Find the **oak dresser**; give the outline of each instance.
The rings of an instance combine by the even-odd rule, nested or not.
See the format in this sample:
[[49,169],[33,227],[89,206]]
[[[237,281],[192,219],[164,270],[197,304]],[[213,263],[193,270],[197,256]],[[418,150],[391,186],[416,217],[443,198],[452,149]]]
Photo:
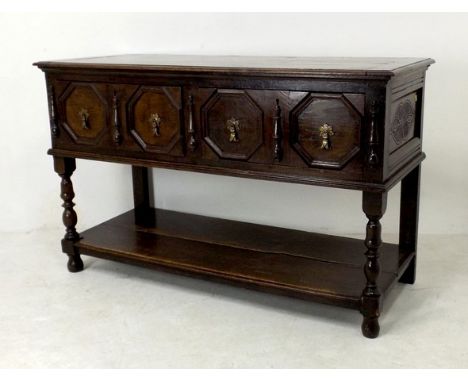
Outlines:
[[[359,310],[363,316],[362,331],[366,337],[375,338],[379,333],[379,319],[383,299],[395,282],[413,283],[415,279],[420,173],[421,163],[425,156],[422,150],[423,113],[425,72],[433,60],[417,58],[322,58],[210,56],[123,55],[118,56],[39,62],[35,64],[45,72],[52,144],[49,154],[53,156],[55,170],[61,178],[61,194],[66,232],[62,242],[63,251],[68,255],[68,271],[75,272],[83,270],[82,254],[217,280],[247,287]],[[368,220],[365,241],[196,215],[153,208],[151,166],[362,191],[362,209]],[[76,158],[123,163],[132,165],[134,209],[79,234],[76,229],[77,219],[73,201],[74,193],[71,180]],[[401,181],[401,192],[399,245],[382,243],[380,221],[386,209],[387,192]]]

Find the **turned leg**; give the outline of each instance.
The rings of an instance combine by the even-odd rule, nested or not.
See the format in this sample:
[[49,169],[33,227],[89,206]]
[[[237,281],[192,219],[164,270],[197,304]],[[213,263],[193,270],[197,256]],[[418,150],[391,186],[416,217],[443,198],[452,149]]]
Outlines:
[[401,251],[409,253],[414,251],[414,256],[407,268],[399,280],[402,283],[412,284],[415,282],[416,262],[418,227],[419,203],[420,177],[420,165],[413,170],[402,180],[401,185],[400,216],[399,247]]
[[154,214],[151,209],[154,204],[153,199],[152,174],[151,169],[144,167],[132,166],[133,191],[134,199],[135,224],[151,226],[154,225]]
[[61,197],[63,201],[63,212],[62,219],[66,229],[65,235],[62,241],[62,251],[67,254],[69,258],[67,265],[69,272],[78,272],[83,270],[83,263],[78,250],[73,244],[80,239],[80,237],[76,230],[77,219],[77,215],[73,207],[74,207],[73,199],[75,195],[73,189],[73,185],[70,178],[76,168],[76,163],[74,158],[68,158],[54,157],[54,169],[61,178]]
[[387,199],[387,194],[384,192],[363,192],[363,210],[368,219],[366,231],[365,246],[368,248],[365,254],[366,258],[366,262],[364,266],[364,271],[366,278],[366,284],[361,297],[361,312],[363,316],[362,328],[362,332],[365,337],[372,338],[376,338],[379,334],[380,328],[378,320],[380,315],[381,303],[381,295],[377,283],[380,271],[379,258],[379,250],[382,243],[381,236],[381,227],[380,220],[385,212]]

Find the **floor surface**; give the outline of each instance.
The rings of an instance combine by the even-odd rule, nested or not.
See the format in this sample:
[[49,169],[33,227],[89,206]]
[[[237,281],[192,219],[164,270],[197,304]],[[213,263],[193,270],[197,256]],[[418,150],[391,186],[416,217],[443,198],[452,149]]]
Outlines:
[[59,240],[62,233],[55,231],[42,231],[26,234],[0,234],[1,281],[0,296],[0,367],[37,368],[348,368],[435,368],[468,367],[468,255],[468,236],[420,236],[417,284],[411,286],[398,284],[386,301],[381,321],[381,336],[375,340],[365,339],[360,332],[361,317],[357,311],[311,303],[145,269],[84,256],[85,271],[73,275],[66,270],[66,256],[60,253]]

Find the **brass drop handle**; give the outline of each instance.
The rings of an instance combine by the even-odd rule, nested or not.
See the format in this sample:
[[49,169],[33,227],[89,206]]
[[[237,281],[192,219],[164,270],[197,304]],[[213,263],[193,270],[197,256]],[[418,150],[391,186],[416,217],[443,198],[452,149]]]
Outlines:
[[155,136],[160,136],[160,131],[161,117],[157,114],[159,113],[152,113],[150,116],[149,121],[152,127],[154,137]]
[[319,134],[322,141],[321,142],[321,146],[320,148],[324,150],[330,150],[331,148],[331,142],[330,137],[334,135],[334,132],[331,126],[326,123],[324,123],[319,129]]
[[79,117],[80,115],[81,122],[81,126],[82,128],[87,130],[90,129],[89,120],[89,113],[87,109],[83,108],[78,112]]
[[239,139],[240,121],[236,119],[232,116],[227,122],[226,127],[228,131],[229,135],[229,142],[239,142],[240,138]]

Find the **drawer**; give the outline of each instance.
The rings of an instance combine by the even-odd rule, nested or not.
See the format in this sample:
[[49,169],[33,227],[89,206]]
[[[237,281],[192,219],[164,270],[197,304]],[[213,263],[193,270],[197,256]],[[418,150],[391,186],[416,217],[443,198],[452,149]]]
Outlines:
[[[183,155],[182,139],[183,133],[183,122],[181,91],[181,87],[167,87],[139,86],[123,84],[111,84],[100,82],[93,83],[83,82],[72,82],[62,85],[63,89],[58,99],[61,125],[71,139],[71,145],[91,145],[99,149],[105,149],[112,148],[121,151],[140,151],[173,155],[179,156]],[[67,145],[68,137],[59,137],[57,144],[62,146]]]
[[294,149],[309,166],[341,169],[360,151],[361,133],[365,98],[363,94],[337,94],[309,93],[291,112],[291,133],[290,142]]
[[341,169],[359,153],[361,147],[365,94],[295,92],[259,90],[223,89],[206,89],[204,95],[198,98],[205,100],[201,106],[201,123],[203,140],[219,158],[269,164],[275,164],[294,167],[315,167],[333,169]]
[[[195,129],[199,126],[204,148],[195,148],[195,152],[188,153],[193,159],[200,155],[206,163],[216,163],[220,160],[230,160],[302,168],[308,167],[335,170],[343,169],[361,150],[361,144],[365,98],[364,94],[337,93],[288,92],[265,90],[228,89],[185,89],[186,93],[194,96],[196,106],[199,110],[199,122],[188,112],[188,120],[184,122],[182,88],[175,86],[155,86],[73,82],[66,85],[59,98],[62,124],[75,144],[93,145],[98,149],[114,148],[122,152],[132,151],[181,157],[185,156],[185,137],[189,132],[190,121],[194,121]],[[112,138],[117,126],[121,136],[117,144]],[[187,98],[185,105],[189,110],[190,103]]]

